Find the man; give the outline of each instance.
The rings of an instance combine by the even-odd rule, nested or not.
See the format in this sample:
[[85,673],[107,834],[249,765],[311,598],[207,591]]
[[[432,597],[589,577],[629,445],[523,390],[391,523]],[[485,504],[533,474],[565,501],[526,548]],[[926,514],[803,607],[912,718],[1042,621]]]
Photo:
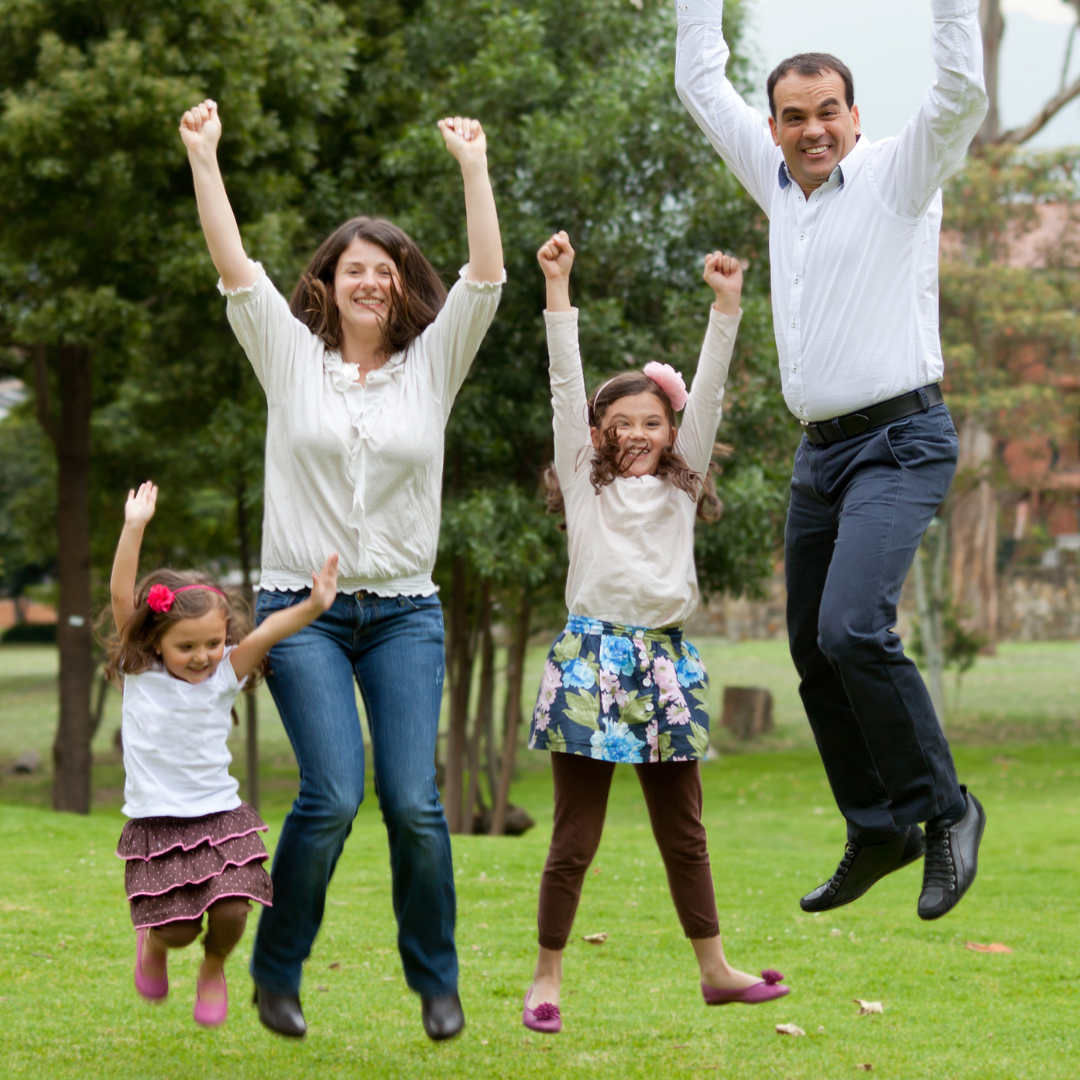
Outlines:
[[822,911],[854,901],[884,875],[926,855],[918,915],[937,919],[956,905],[975,877],[985,815],[980,804],[958,781],[950,752],[925,686],[894,630],[899,594],[926,527],[945,497],[955,469],[958,440],[939,388],[943,367],[938,330],[937,254],[942,208],[940,185],[961,160],[986,111],[977,0],[932,0],[937,79],[901,136],[872,144],[861,134],[851,75],[839,59],[825,54],[804,54],[782,62],[770,76],[768,130],[724,75],[729,52],[722,33],[722,0],[677,0],[676,86],[679,96],[720,155],[769,217],[774,322],[785,401],[806,430],[795,456],[785,544],[790,649],[801,679],[800,692],[838,805],[848,824],[848,843],[835,875],[800,901],[806,911]]

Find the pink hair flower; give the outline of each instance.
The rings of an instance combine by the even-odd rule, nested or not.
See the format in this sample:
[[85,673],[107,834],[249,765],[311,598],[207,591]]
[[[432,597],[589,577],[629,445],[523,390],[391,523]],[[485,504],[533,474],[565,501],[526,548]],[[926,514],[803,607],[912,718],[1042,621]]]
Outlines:
[[159,583],[152,586],[147,596],[147,604],[154,611],[158,613],[168,613],[173,603],[175,594],[166,585]]
[[686,404],[689,396],[683,376],[670,365],[653,361],[646,364],[642,372],[657,384],[670,400],[673,408],[677,412],[682,410]]

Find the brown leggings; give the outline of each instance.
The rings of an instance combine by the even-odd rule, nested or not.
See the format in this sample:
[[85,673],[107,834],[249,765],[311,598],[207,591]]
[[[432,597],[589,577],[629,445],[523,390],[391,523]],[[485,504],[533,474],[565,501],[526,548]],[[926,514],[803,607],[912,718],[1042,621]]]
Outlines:
[[[583,879],[600,843],[614,763],[554,751],[551,756],[554,785],[554,824],[550,850],[541,880],[538,917],[540,946],[558,951],[566,946],[580,897]],[[685,935],[695,940],[720,935],[705,830],[701,822],[702,792],[698,761],[635,765],[658,845],[666,868],[670,891]]]
[[[243,897],[230,897],[218,900],[206,910],[208,926],[203,945],[206,954],[224,958],[228,956],[243,936],[250,907],[249,901]],[[184,948],[195,941],[202,929],[202,915],[196,919],[180,920],[153,927],[152,932],[158,941],[170,949]]]

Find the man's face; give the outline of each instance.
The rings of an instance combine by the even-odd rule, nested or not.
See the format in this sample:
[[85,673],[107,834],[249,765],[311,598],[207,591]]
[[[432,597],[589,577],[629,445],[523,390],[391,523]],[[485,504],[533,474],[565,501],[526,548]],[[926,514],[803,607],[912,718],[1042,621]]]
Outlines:
[[790,174],[807,195],[827,181],[835,168],[855,146],[860,129],[858,107],[847,108],[843,79],[835,71],[825,70],[820,75],[804,76],[791,71],[774,86],[775,118],[770,115],[769,122],[774,141],[782,149]]

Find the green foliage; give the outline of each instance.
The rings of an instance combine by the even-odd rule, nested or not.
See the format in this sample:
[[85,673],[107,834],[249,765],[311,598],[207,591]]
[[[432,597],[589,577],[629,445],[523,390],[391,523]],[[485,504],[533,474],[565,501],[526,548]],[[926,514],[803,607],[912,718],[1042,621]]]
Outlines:
[[6,591],[20,593],[26,583],[51,566],[55,559],[55,536],[53,527],[56,494],[55,479],[55,458],[38,423],[20,411],[0,421],[0,584]]

